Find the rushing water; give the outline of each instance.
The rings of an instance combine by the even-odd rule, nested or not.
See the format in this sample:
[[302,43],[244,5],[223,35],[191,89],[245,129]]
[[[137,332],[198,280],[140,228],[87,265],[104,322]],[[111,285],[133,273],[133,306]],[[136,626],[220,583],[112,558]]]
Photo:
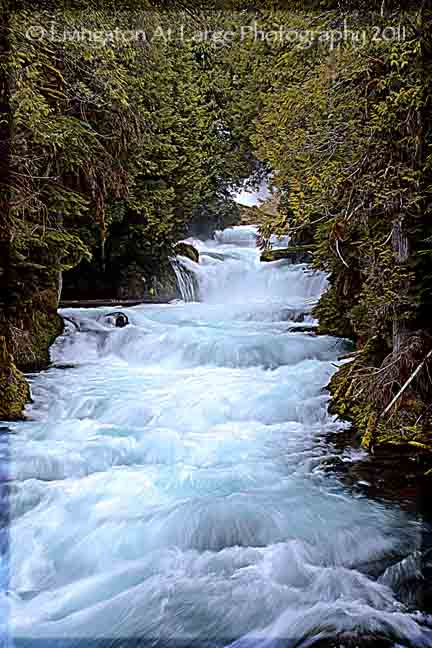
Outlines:
[[328,433],[341,427],[327,414],[325,386],[344,343],[303,330],[314,323],[309,310],[325,286],[325,277],[302,266],[278,262],[260,264],[254,228],[242,227],[220,232],[214,241],[199,244],[201,264],[182,259],[182,265],[197,276],[201,302],[127,308],[130,326],[115,329],[104,316],[109,309],[64,311],[75,320],[52,348],[53,368],[32,377],[33,405],[28,409],[29,421],[10,426],[8,467],[10,520],[8,592],[2,605],[16,646],[49,646],[48,639],[72,638],[70,645],[84,646],[83,638],[97,638],[96,645],[111,645],[113,638],[143,638],[203,645],[268,646],[282,637],[288,646],[311,646],[315,640],[352,632],[360,637],[385,636],[404,646],[432,646],[432,637],[425,616],[407,608],[398,600],[391,572],[379,578],[372,565],[397,563],[417,549],[420,523],[397,508],[353,494],[323,468],[329,451]]

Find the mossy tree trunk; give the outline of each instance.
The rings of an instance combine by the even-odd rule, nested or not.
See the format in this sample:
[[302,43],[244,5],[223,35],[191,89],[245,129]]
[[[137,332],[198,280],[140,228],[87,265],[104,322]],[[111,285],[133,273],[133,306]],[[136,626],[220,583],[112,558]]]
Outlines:
[[[9,420],[20,418],[25,405],[29,398],[29,388],[23,375],[16,367],[11,353],[12,339],[11,323],[9,318],[10,294],[11,242],[12,232],[10,214],[10,152],[12,121],[10,107],[10,78],[4,65],[1,70],[0,83],[0,183],[1,188],[0,193],[0,419]],[[0,30],[0,56],[2,61],[6,60],[10,50],[7,11],[5,11],[1,19]]]

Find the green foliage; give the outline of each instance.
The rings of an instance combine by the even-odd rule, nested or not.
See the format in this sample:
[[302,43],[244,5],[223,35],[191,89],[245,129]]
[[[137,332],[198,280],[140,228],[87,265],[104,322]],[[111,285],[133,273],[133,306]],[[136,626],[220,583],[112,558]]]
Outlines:
[[[403,222],[403,235],[413,242],[418,238],[421,213],[427,199],[421,183],[424,177],[423,162],[425,151],[421,152],[422,113],[428,101],[429,78],[425,78],[421,40],[414,38],[399,42],[374,40],[374,24],[365,17],[358,18],[356,26],[367,36],[366,47],[359,52],[349,43],[343,43],[329,54],[324,45],[302,51],[295,47],[276,54],[271,90],[266,92],[257,125],[255,139],[259,155],[275,169],[274,183],[281,193],[282,216],[274,223],[273,231],[280,233],[290,231],[295,238],[307,228],[316,243],[316,265],[332,274],[338,295],[353,312],[348,315],[357,336],[379,333],[387,340],[395,313],[409,318],[415,308],[415,275],[411,272],[416,263],[415,253],[408,259],[395,264],[394,226],[400,217]],[[338,29],[342,19],[330,11],[317,16],[316,29]],[[396,27],[402,17],[399,13],[385,17],[386,25]],[[310,16],[297,16],[305,30]]]
[[[174,242],[190,231],[208,233],[212,228],[237,222],[240,210],[232,202],[232,192],[251,176],[257,182],[271,170],[271,183],[280,197],[276,212],[262,215],[261,238],[289,233],[296,244],[313,250],[313,266],[329,273],[330,288],[316,309],[322,331],[353,338],[368,362],[358,367],[376,386],[389,365],[401,371],[383,391],[383,406],[391,399],[411,365],[406,359],[410,336],[430,327],[432,230],[430,215],[432,180],[432,31],[429,11],[415,1],[405,10],[393,3],[362,3],[353,1],[261,3],[259,8],[233,0],[229,10],[206,12],[195,2],[189,7],[174,0],[162,10],[148,3],[130,0],[128,11],[114,11],[113,4],[81,2],[73,6],[11,12],[7,36],[10,52],[0,60],[1,72],[7,76],[12,123],[8,123],[11,172],[2,187],[7,236],[9,251],[8,294],[9,318],[16,328],[25,318],[27,329],[37,331],[41,321],[54,336],[58,272],[66,269],[66,285],[74,291],[82,279],[111,291],[144,276],[147,288],[157,286],[168,277],[168,258]],[[196,31],[239,30],[246,19],[256,21],[257,28],[269,31],[278,23],[304,34],[343,30],[345,18],[363,39],[357,48],[349,38],[332,47],[323,39],[314,37],[307,43],[238,38],[229,45],[204,40],[159,38],[147,41],[78,38],[28,39],[30,25],[54,26],[57,34],[95,30],[103,35],[121,29],[151,33],[159,26],[176,30],[182,23]],[[368,439],[387,438],[376,419],[379,407],[354,393],[353,373],[344,367],[335,379],[338,413],[355,420]],[[385,31],[403,29],[403,38],[376,38]],[[428,408],[428,391],[422,388],[421,407]],[[408,416],[406,426],[416,425]]]
[[[81,272],[107,274],[108,282],[125,271],[132,260],[149,280],[165,263],[173,242],[186,234],[189,223],[201,217],[220,222],[219,212],[232,203],[230,191],[253,173],[256,163],[248,142],[248,134],[241,131],[246,115],[238,103],[235,61],[228,62],[224,52],[209,42],[170,39],[163,36],[139,43],[133,39],[66,37],[62,34],[141,32],[151,34],[162,27],[164,33],[185,23],[193,29],[220,29],[232,23],[231,14],[181,10],[142,12],[142,2],[127,11],[100,10],[86,5],[54,10],[16,11],[10,21],[10,57],[4,65],[10,80],[10,101],[15,123],[11,144],[14,173],[11,185],[11,213],[18,255],[28,256],[37,237],[46,248],[48,265],[53,263],[48,249],[65,249],[63,269],[69,269],[85,258],[86,262],[69,277],[79,276]],[[33,25],[40,25],[58,38],[28,39],[27,30]],[[250,92],[248,111],[253,110],[254,96]]]
[[[421,426],[427,425],[431,392],[423,389],[421,399],[403,398],[391,425],[377,418],[408,377],[422,359],[406,360],[422,330],[430,330],[430,306],[432,302],[430,263],[431,158],[432,32],[429,11],[419,3],[413,3],[405,10],[387,5],[378,14],[363,7],[354,15],[354,3],[346,1],[344,16],[332,2],[320,11],[277,12],[278,21],[306,31],[312,25],[317,32],[342,29],[346,17],[352,29],[361,31],[364,41],[360,49],[343,40],[333,50],[319,40],[309,49],[288,44],[272,50],[266,85],[260,96],[261,105],[252,139],[259,157],[274,170],[272,181],[281,198],[278,216],[267,221],[261,235],[289,233],[295,241],[314,243],[314,266],[329,273],[330,287],[316,309],[322,332],[351,337],[367,354],[339,370],[331,384],[335,412],[354,421],[366,440],[387,443],[386,431],[410,429],[421,415]],[[384,31],[404,34],[402,38],[376,38]],[[381,384],[381,377],[392,375],[385,389]],[[264,24],[275,16],[262,14]],[[429,343],[425,342],[422,353],[428,353]],[[359,375],[368,384],[363,390]],[[369,398],[375,392],[382,401]]]

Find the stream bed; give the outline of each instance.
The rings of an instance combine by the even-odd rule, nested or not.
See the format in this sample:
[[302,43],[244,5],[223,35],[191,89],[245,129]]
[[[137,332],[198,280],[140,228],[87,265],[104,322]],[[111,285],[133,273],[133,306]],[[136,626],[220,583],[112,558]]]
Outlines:
[[[415,608],[416,597],[401,596],[401,583],[411,582],[413,589],[422,587],[419,559],[425,524],[416,514],[350,489],[327,468],[333,454],[327,438],[344,427],[327,413],[328,395],[324,389],[347,345],[336,338],[315,335],[311,309],[326,285],[326,276],[286,261],[260,263],[256,228],[243,226],[218,232],[214,241],[194,242],[200,253],[200,264],[180,258],[182,289],[190,300],[197,285],[200,301],[126,307],[129,326],[113,328],[107,308],[63,310],[71,322],[51,350],[53,366],[31,378],[33,402],[27,409],[28,421],[11,424],[1,440],[4,511],[7,506],[8,550],[2,573],[7,586],[0,608],[5,645],[20,647],[124,646],[145,644],[223,647],[341,645],[432,646],[432,619]],[[356,462],[356,451],[345,450],[341,461]]]

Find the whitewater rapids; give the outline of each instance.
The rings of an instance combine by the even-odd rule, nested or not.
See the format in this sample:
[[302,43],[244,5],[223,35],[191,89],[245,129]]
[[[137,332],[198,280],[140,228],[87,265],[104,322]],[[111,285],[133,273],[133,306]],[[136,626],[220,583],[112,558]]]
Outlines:
[[170,642],[204,646],[269,646],[281,638],[286,646],[312,646],[315,641],[343,636],[385,637],[400,646],[432,646],[432,634],[424,615],[404,607],[390,577],[378,578],[369,565],[397,563],[417,549],[421,522],[396,507],[353,494],[323,467],[330,451],[327,433],[339,431],[341,425],[327,414],[328,395],[323,388],[335,370],[334,363],[344,348],[344,342],[304,330],[316,324],[309,312],[326,285],[326,276],[287,262],[260,263],[254,227],[237,227],[217,233],[215,241],[197,242],[201,263],[180,259],[187,275],[194,272],[201,302],[138,306],[126,310],[131,325],[116,330],[102,317],[112,309],[66,310],[62,314],[75,320],[51,349],[53,367],[31,378],[33,399],[27,421],[10,425],[7,442],[1,444],[9,526],[8,549],[2,572],[6,588],[1,605],[4,645],[23,646],[91,646],[126,645],[137,637],[165,647]]

